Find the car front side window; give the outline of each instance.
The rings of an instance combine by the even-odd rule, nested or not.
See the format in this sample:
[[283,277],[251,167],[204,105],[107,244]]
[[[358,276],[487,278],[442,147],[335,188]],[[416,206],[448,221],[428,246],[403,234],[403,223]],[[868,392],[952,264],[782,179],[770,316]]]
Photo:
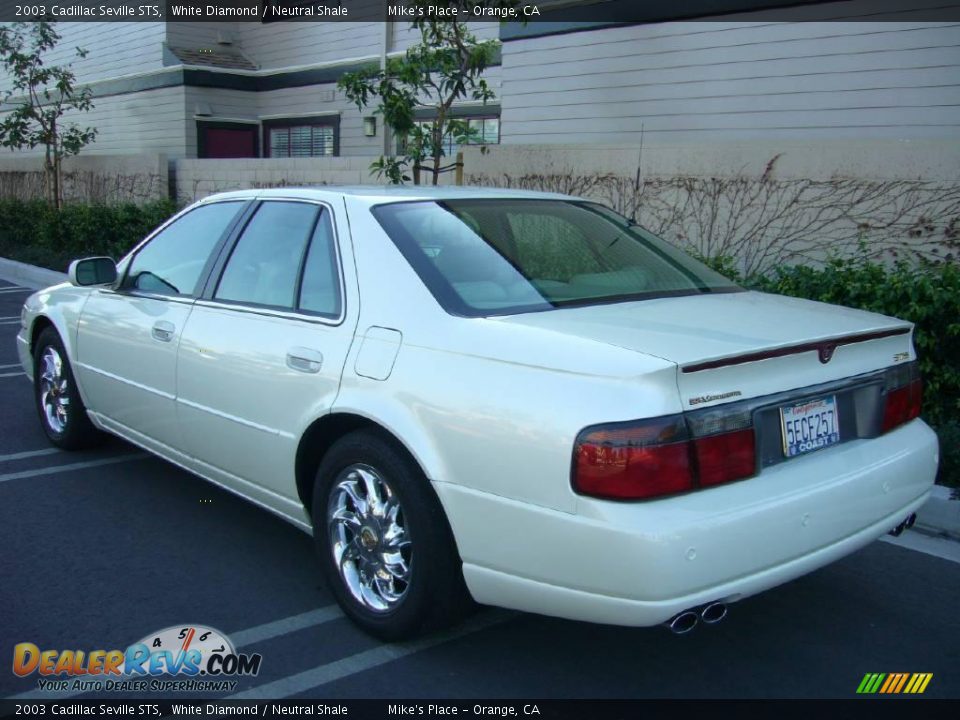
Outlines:
[[244,204],[238,201],[202,205],[181,216],[158,233],[138,252],[131,263],[123,284],[123,289],[134,290],[163,295],[194,295],[202,273],[212,251]]

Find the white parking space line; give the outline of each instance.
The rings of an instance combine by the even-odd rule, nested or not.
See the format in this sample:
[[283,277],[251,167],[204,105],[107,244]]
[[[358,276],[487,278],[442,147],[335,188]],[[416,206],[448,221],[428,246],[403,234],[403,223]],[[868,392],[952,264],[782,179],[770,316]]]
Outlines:
[[152,456],[146,453],[136,453],[94,460],[15,472],[0,474],[0,483],[15,480],[48,475],[58,474],[71,471],[145,459]]
[[25,373],[21,371],[20,372],[0,373],[0,378],[13,377],[21,376],[25,375]]
[[44,449],[30,451],[26,451],[4,455],[0,455],[0,463],[24,459],[55,454],[64,452],[56,448],[46,448]]
[[16,287],[4,287],[0,289],[0,294],[30,293],[34,291],[28,288]]
[[17,368],[22,367],[20,363],[12,363],[8,364],[0,364],[0,370],[6,370],[12,368]]
[[[323,624],[344,616],[337,606],[328,606],[319,609],[273,621],[228,634],[237,648],[271,639],[310,627]],[[61,692],[33,689],[5,698],[12,701],[25,700],[44,700],[49,699],[60,700],[87,694],[81,691],[73,692]],[[118,676],[114,679],[121,679],[125,676]]]
[[237,632],[227,634],[236,646],[244,646],[270,639],[317,625],[323,624],[343,617],[342,611],[335,605],[322,608],[268,623]]
[[342,678],[377,667],[401,658],[457,639],[504,622],[518,616],[514,611],[489,610],[450,631],[409,643],[387,644],[303,671],[299,673],[228,696],[225,700],[239,700],[284,698],[316,688]]
[[0,325],[7,326],[12,326],[20,324],[20,318],[11,318],[9,319],[0,319]]
[[4,317],[0,317],[0,321],[13,320],[19,320],[21,316],[2,316]]

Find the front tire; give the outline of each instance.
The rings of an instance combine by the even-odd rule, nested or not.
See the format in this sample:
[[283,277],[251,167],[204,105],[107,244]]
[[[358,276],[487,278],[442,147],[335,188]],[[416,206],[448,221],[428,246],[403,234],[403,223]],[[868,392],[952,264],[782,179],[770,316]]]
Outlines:
[[379,638],[392,641],[408,638],[449,625],[459,619],[470,604],[453,538],[439,501],[417,464],[390,439],[376,432],[358,431],[339,439],[328,451],[318,469],[314,490],[312,510],[314,537],[323,572],[333,593],[345,613],[364,630]]
[[90,420],[78,391],[65,348],[59,335],[53,327],[47,327],[41,332],[34,349],[34,385],[36,405],[43,429],[51,443],[65,450],[78,450],[92,447],[100,443],[103,437]]

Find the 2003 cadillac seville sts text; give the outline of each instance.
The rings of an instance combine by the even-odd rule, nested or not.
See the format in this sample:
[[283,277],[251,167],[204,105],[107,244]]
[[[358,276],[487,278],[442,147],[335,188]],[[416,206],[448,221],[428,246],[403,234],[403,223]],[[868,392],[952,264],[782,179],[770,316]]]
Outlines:
[[880,315],[744,290],[636,225],[592,202],[560,195],[479,189],[356,188],[241,191],[211,196],[176,215],[119,262],[96,257],[71,264],[69,282],[37,292],[25,304],[18,341],[20,360],[34,384],[42,426],[54,445],[73,450],[94,442],[102,431],[114,433],[254,502],[313,533],[324,573],[343,610],[369,632],[388,639],[407,637],[456,620],[474,601],[580,620],[638,626],[671,622],[677,632],[724,617],[727,604],[835,561],[906,522],[928,497],[939,459],[935,435],[918,417],[921,389],[909,323]]

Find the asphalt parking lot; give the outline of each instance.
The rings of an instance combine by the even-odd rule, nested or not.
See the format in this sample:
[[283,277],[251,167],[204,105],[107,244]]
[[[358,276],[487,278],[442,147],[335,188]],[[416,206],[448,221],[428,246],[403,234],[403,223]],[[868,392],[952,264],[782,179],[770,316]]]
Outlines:
[[[241,680],[234,692],[244,697],[341,698],[852,698],[866,672],[933,672],[924,698],[960,698],[960,562],[879,541],[854,555],[797,581],[734,605],[725,621],[678,638],[661,628],[623,630],[484,608],[458,629],[414,643],[389,645],[371,639],[342,617],[320,579],[310,538],[277,518],[173,466],[117,440],[91,452],[65,453],[52,449],[38,425],[30,387],[17,364],[15,340],[21,303],[30,292],[0,284],[0,697],[63,697],[37,691],[36,677],[18,678],[10,670],[14,644],[25,642],[56,649],[124,648],[156,630],[180,624],[203,624],[226,632],[242,651],[262,654],[260,675]],[[940,554],[958,556],[949,546]]]

